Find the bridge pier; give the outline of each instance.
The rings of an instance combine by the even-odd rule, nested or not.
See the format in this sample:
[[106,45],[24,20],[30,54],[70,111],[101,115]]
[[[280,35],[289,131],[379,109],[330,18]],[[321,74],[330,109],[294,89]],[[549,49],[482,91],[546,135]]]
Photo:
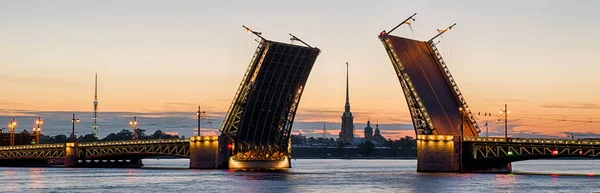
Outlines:
[[215,136],[191,136],[190,139],[190,160],[189,169],[210,169],[219,168],[218,158],[219,154],[219,137]]
[[480,172],[507,173],[512,171],[511,164],[504,162],[478,161],[473,161],[474,154],[473,147],[464,145],[466,144],[460,141],[460,136],[444,135],[417,135],[417,172]]
[[234,145],[231,141],[232,141],[230,137],[226,135],[222,135],[218,137],[218,143],[219,143],[217,164],[217,168],[224,169],[229,169],[230,158],[231,158]]
[[76,167],[78,164],[78,150],[77,143],[75,142],[69,142],[65,144],[65,157],[64,166],[67,167]]

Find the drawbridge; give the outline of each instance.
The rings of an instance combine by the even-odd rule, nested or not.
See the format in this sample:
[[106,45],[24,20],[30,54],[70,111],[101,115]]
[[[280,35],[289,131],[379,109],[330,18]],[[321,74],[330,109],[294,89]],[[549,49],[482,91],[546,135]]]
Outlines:
[[244,26],[247,31],[257,36],[259,44],[238,89],[221,128],[222,138],[230,141],[222,143],[229,144],[230,149],[224,156],[229,158],[230,166],[234,168],[238,165],[249,165],[247,164],[233,164],[233,162],[264,161],[285,162],[289,165],[289,157],[291,153],[290,136],[295,115],[310,72],[320,52],[318,48],[309,45],[297,37],[291,34],[291,41],[300,41],[303,45],[291,44],[269,40],[263,37],[261,33],[252,30]]
[[414,20],[415,13],[388,32],[382,31],[378,36],[383,44],[397,75],[408,106],[417,137],[417,156],[418,160],[417,171],[428,172],[507,172],[511,171],[511,162],[524,160],[560,157],[600,157],[597,140],[526,139],[520,138],[483,138],[478,135],[480,129],[465,99],[436,46],[435,39],[451,29],[455,24],[443,30],[439,30],[437,35],[426,41],[417,40],[391,35],[390,33],[404,24],[411,24]]

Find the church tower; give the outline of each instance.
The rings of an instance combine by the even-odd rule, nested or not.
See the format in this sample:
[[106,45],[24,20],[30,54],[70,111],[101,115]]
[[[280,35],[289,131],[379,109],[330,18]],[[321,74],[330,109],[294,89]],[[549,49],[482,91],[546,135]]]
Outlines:
[[347,67],[346,94],[345,110],[341,117],[342,121],[341,126],[341,130],[339,134],[339,141],[343,143],[344,144],[352,144],[354,139],[354,131],[353,116],[350,110],[349,95],[349,89],[348,66],[348,62],[346,62]]
[[373,136],[373,129],[370,125],[370,120],[367,121],[367,125],[364,129],[364,139],[367,141],[371,141]]

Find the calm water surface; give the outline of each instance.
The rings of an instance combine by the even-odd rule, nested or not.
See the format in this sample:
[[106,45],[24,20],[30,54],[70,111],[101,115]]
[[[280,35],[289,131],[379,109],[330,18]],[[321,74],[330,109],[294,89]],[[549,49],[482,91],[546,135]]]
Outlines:
[[540,160],[513,163],[514,174],[459,174],[437,173],[416,173],[416,160],[293,160],[293,169],[267,172],[216,170],[187,170],[188,159],[149,159],[144,161],[146,167],[139,169],[104,169],[55,167],[51,168],[0,168],[0,192],[202,192],[600,192],[600,160]]

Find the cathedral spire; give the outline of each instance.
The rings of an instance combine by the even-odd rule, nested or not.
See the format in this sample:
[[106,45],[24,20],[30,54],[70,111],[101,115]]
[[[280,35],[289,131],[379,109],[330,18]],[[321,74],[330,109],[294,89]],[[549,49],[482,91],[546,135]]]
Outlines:
[[351,112],[350,113],[349,92],[349,75],[348,71],[349,65],[347,61],[346,63],[346,95],[345,110],[341,118],[342,119],[341,130],[339,137],[340,141],[345,145],[349,144],[353,144],[354,136],[354,125],[353,118],[354,118]]
[[350,112],[349,94],[349,76],[348,74],[349,64],[350,63],[346,62],[347,67],[346,82],[346,99],[345,108],[345,112]]

